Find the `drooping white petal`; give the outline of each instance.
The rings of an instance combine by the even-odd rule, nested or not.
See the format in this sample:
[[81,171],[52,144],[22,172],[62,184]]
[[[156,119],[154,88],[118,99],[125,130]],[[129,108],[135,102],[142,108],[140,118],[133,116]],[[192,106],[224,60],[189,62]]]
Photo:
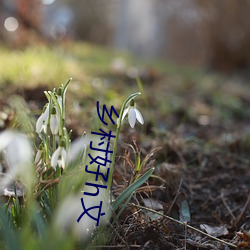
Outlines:
[[35,157],[35,163],[37,164],[40,160],[42,156],[42,152],[44,152],[42,150],[38,150]]
[[41,131],[43,131],[46,135],[47,131],[47,126],[48,124],[45,120],[42,126]]
[[[91,207],[96,206],[97,202],[92,197],[84,195],[83,197],[81,193],[78,195],[74,195],[72,194],[65,198],[62,202],[57,208],[55,214],[53,223],[56,230],[58,234],[72,234],[80,241],[89,240],[92,234],[95,227],[96,222],[92,219],[86,214],[84,215],[78,223],[77,220],[84,211],[81,202],[81,198],[84,198],[84,204],[87,209]],[[97,217],[96,211],[90,211],[91,215]],[[101,210],[103,212],[105,208]],[[96,210],[98,209],[93,209]]]
[[65,149],[63,148],[62,148],[61,153],[61,157],[60,162],[58,161],[59,168],[60,167],[64,169],[66,164],[67,158],[67,154]]
[[56,167],[58,163],[58,159],[61,153],[61,149],[63,149],[59,146],[54,152],[52,155],[51,160],[51,165],[54,169]]
[[129,107],[125,109],[123,114],[122,116],[122,120],[124,119],[127,114],[128,114],[128,120],[131,127],[134,128],[136,122],[136,118],[141,124],[144,124],[144,120],[142,115],[138,109],[137,111],[135,104],[133,100],[130,103]]
[[129,110],[129,108],[126,108],[123,113],[122,120],[124,119]]
[[13,133],[10,131],[7,130],[1,133],[0,134],[0,152],[7,147],[7,146],[11,141],[13,137]]
[[69,163],[71,163],[80,158],[84,159],[86,158],[84,158],[87,153],[87,147],[90,143],[91,139],[91,137],[87,134],[83,136],[78,138],[72,142],[69,148],[69,150],[67,156],[68,157],[67,159]]
[[44,131],[45,134],[47,130],[47,126],[49,115],[49,106],[48,104],[45,110],[40,116],[37,121],[36,126],[36,132],[39,133],[42,131]]
[[[100,189],[99,195],[94,197],[86,195],[82,195],[82,192],[96,192],[96,188],[94,187],[85,186],[81,189],[82,191],[76,194],[70,194],[58,205],[53,218],[52,222],[55,229],[58,234],[73,234],[79,241],[83,242],[86,240],[90,240],[93,232],[96,228],[96,223],[98,223],[86,214],[86,213],[80,218],[84,210],[82,206],[81,199],[82,198],[84,203],[85,209],[88,209],[100,205],[100,202],[102,202],[101,212],[98,208],[90,209],[89,212],[94,218],[98,218],[98,213],[106,213],[100,216],[99,226],[103,226],[109,222],[111,215],[112,210],[109,201],[109,197],[105,189]],[[81,218],[79,222],[76,221]],[[89,189],[86,188],[89,187]]]
[[54,135],[58,134],[59,128],[59,123],[58,116],[56,114],[52,114],[50,120],[50,125],[51,133]]
[[36,123],[36,132],[39,133],[42,131],[42,127],[44,122],[44,113],[42,113],[40,117],[38,119]]
[[23,134],[7,130],[0,134],[0,151],[4,150],[4,158],[8,168],[5,176],[6,178],[1,179],[0,188],[6,187],[9,183],[19,176],[21,177],[27,187],[32,183],[33,179],[32,162],[32,158],[33,154],[31,144],[27,137]]
[[44,119],[48,120],[49,114],[50,105],[48,103],[44,112]]
[[57,96],[57,100],[61,110],[62,112],[62,96]]
[[135,108],[136,118],[141,124],[144,124],[144,120],[141,113],[140,112],[140,111]]
[[59,146],[53,154],[51,158],[51,165],[54,169],[58,165],[59,167],[64,169],[66,164],[67,158],[67,153],[65,149],[61,146]]
[[134,128],[136,120],[136,115],[135,108],[134,107],[130,107],[130,109],[128,115],[128,120],[131,127]]
[[59,158],[61,159],[58,159],[58,167],[64,169],[65,167],[65,162],[63,158]]
[[11,168],[15,168],[19,166],[24,165],[28,162],[32,163],[31,162],[32,156],[32,148],[28,139],[25,135],[18,133],[13,132],[14,134],[13,138],[9,144],[6,149],[6,156],[8,160],[9,166]]

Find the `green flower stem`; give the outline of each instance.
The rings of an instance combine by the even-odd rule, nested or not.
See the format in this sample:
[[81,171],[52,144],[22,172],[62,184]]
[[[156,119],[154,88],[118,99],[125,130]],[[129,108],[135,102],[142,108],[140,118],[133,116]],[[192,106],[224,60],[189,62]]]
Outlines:
[[59,128],[59,135],[62,136],[63,134],[63,122],[64,124],[63,120],[64,120],[62,116],[62,112],[59,104],[55,95],[55,94],[50,91],[49,92],[50,96],[53,101],[53,102],[56,106],[58,112],[59,112],[58,116],[59,115],[60,122],[58,123],[60,123]]
[[50,97],[49,99],[49,96],[47,92],[45,90],[45,94],[48,99],[49,103],[48,102],[49,108],[49,114],[46,132],[45,137],[45,151],[46,159],[46,163],[47,165],[50,161],[50,149],[51,151],[50,144],[50,137],[48,132],[50,128],[50,117],[52,110],[52,102]]
[[70,82],[71,82],[72,78],[70,78],[67,83],[63,86],[62,93],[62,127],[66,126],[65,125],[65,101],[66,97],[65,99],[67,89]]
[[56,149],[56,135],[52,135],[52,141],[53,153]]
[[71,142],[69,133],[68,132],[66,128],[64,126],[63,128],[63,136],[65,143],[64,147],[65,147],[66,150],[68,150]]
[[[107,192],[110,192],[110,198],[111,196],[111,188],[113,181],[113,176],[115,161],[117,150],[117,148],[119,136],[122,120],[122,116],[126,106],[129,102],[137,96],[141,94],[142,93],[138,92],[133,94],[132,94],[128,97],[127,98],[124,102],[121,109],[119,116],[118,123],[116,131],[116,137],[114,143],[113,153],[112,156],[112,160],[110,168],[110,176],[107,183]],[[111,203],[111,200],[110,201]]]
[[71,78],[70,78],[63,88],[62,93],[62,111],[54,92],[48,91],[49,95],[53,101],[53,102],[56,106],[57,109],[59,113],[60,122],[59,131],[59,136],[62,136],[63,134],[63,130],[65,123],[65,97],[67,88],[71,80]]

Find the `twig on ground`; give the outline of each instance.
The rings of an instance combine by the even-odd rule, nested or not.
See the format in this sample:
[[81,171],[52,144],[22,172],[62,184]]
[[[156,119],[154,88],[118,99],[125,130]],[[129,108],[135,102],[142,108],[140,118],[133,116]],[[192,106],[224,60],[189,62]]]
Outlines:
[[249,205],[250,201],[250,194],[248,194],[248,197],[244,207],[243,208],[241,212],[237,217],[238,218],[235,218],[233,222],[235,227],[236,226],[237,226],[240,221],[244,215]]
[[[111,246],[101,245],[98,245],[94,246],[90,246],[87,248],[92,249],[107,248],[115,248],[113,249],[122,248],[128,247],[127,245],[119,245]],[[129,245],[130,248],[131,247],[136,248],[140,248],[143,246],[141,245]]]
[[233,248],[237,248],[237,246],[233,244],[220,239],[210,235],[200,230],[189,225],[185,222],[182,222],[172,218],[172,217],[165,215],[152,209],[139,205],[134,204],[132,203],[128,204],[128,205],[136,207],[142,209],[144,209],[151,212],[162,216],[170,220],[187,227],[188,228],[198,232],[212,239],[220,242],[229,246]]
[[179,184],[178,189],[174,198],[166,214],[169,214],[171,212],[172,208],[175,203],[179,193],[180,193],[181,185],[182,187],[182,181],[184,180],[181,179]]
[[236,218],[233,213],[229,206],[228,205],[225,199],[224,192],[225,191],[222,191],[220,196],[223,203],[226,208],[231,216],[234,222],[236,219]]

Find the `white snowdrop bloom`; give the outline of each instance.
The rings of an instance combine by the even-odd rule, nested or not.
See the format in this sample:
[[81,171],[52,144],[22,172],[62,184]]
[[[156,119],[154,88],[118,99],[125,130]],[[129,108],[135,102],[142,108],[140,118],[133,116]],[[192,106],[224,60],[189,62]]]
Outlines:
[[65,149],[62,145],[59,145],[59,146],[54,152],[52,155],[51,160],[51,166],[54,168],[56,168],[57,164],[60,168],[64,169],[66,164],[67,158],[67,153]]
[[[84,197],[81,195],[75,196],[77,195],[71,195],[66,198],[58,208],[55,215],[54,225],[58,233],[65,233],[67,234],[72,233],[77,239],[82,241],[90,239],[92,235],[92,233],[94,229],[94,221],[87,216],[83,216],[79,224],[77,221],[78,217],[80,216],[83,211],[83,209],[81,203],[81,198],[85,199],[89,197]],[[88,208],[94,205],[93,204],[89,204],[88,199],[87,201],[86,199],[85,204],[87,208]]]
[[42,144],[40,144],[35,157],[35,164],[40,164],[41,162],[42,157],[43,153],[43,148]]
[[41,115],[38,119],[36,125],[36,131],[37,133],[41,133],[43,131],[45,134],[47,131],[47,127],[49,116],[49,105],[48,103],[45,109]]
[[35,157],[35,162],[36,164],[40,163],[40,161],[42,157],[42,153],[43,151],[42,150],[38,150]]
[[62,98],[62,87],[58,88],[56,96],[57,100],[61,110],[62,112],[62,101],[63,103]]
[[68,153],[68,159],[67,159],[69,163],[72,163],[78,159],[80,159],[85,160],[87,156],[87,150],[89,146],[91,139],[92,139],[90,135],[86,134],[85,134],[81,137],[79,137],[72,142],[69,148]]
[[54,135],[58,134],[60,124],[59,117],[58,113],[55,107],[53,107],[52,110],[50,118],[50,129],[52,134]]
[[6,130],[0,134],[0,152],[3,156],[7,165],[7,172],[4,179],[1,179],[1,188],[5,186],[14,179],[19,176],[24,180],[27,186],[31,184],[33,176],[32,167],[32,159],[33,155],[31,143],[25,135],[14,131]]
[[61,110],[62,112],[62,97],[63,96],[59,95],[57,96],[57,100],[59,104]]
[[131,127],[134,128],[136,121],[137,120],[142,124],[144,124],[144,120],[141,113],[140,112],[135,106],[135,104],[133,98],[130,102],[130,106],[124,110],[123,117],[122,115],[122,120],[124,119],[127,114],[128,114],[128,120]]
[[[112,209],[109,203],[109,198],[106,193],[105,190],[101,189],[99,195],[94,197],[87,195],[82,195],[86,188],[84,187],[82,191],[77,194],[72,194],[67,196],[58,207],[56,211],[54,219],[53,224],[56,230],[60,233],[72,234],[81,242],[90,240],[96,227],[97,221],[89,217],[87,213],[83,214],[84,210],[81,199],[83,199],[84,205],[86,209],[96,206],[100,206],[100,201],[102,204],[100,211],[100,218],[98,227],[107,224],[109,221]],[[94,218],[98,218],[99,208],[89,209],[88,213]],[[93,192],[97,191],[95,187],[91,187],[92,190],[88,189],[88,191]]]

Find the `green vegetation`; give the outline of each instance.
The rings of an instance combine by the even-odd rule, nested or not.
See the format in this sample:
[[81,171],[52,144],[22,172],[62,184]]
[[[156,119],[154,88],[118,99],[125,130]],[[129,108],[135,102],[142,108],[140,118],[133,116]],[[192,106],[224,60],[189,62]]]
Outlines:
[[[0,195],[0,248],[13,250],[54,249],[77,250],[95,246],[100,249],[102,245],[121,246],[128,249],[130,245],[137,245],[142,248],[147,244],[153,249],[154,245],[162,249],[201,247],[208,248],[210,243],[217,247],[216,236],[206,245],[203,240],[198,247],[194,241],[183,241],[184,237],[199,240],[189,229],[194,229],[193,225],[185,226],[187,222],[194,223],[195,228],[200,223],[218,226],[223,222],[230,231],[223,240],[223,234],[218,236],[223,245],[230,239],[232,249],[238,243],[235,237],[235,228],[240,228],[247,219],[249,198],[246,190],[249,186],[249,123],[249,85],[244,78],[223,75],[194,68],[174,65],[170,63],[136,58],[124,53],[84,43],[69,43],[58,45],[46,45],[30,46],[20,51],[0,46],[0,79],[0,127],[3,132],[0,133],[1,169],[6,173],[6,145],[12,141],[16,142],[20,139],[27,147],[19,157],[20,169],[11,173],[17,178],[11,195]],[[127,118],[106,128],[116,133],[117,139],[112,143],[114,152],[110,173],[114,176],[112,184],[109,178],[107,192],[102,193],[107,218],[93,234],[88,220],[82,228],[77,227],[76,219],[82,211],[81,199],[85,181],[90,181],[85,172],[87,154],[90,152],[89,143],[93,138],[89,136],[91,131],[97,132],[103,125],[97,115],[96,106],[97,101],[109,107],[114,106],[121,116],[130,101],[138,95],[138,90],[142,94],[136,98],[136,106],[143,114],[144,124],[131,129]],[[48,123],[36,125],[45,104],[48,103]],[[27,135],[34,152],[29,154],[28,145],[19,134],[4,134],[10,130],[18,131]],[[0,188],[4,187],[7,174],[1,174]],[[68,161],[64,159],[64,149],[71,154],[73,158]],[[181,229],[170,223],[171,218],[181,225]],[[65,84],[60,88],[70,77],[74,78],[69,85]],[[67,94],[61,105],[60,96],[65,96],[67,88]],[[24,191],[24,195],[19,195],[19,187]],[[43,132],[42,125],[47,128],[47,133]],[[55,114],[59,115],[60,119],[54,119]],[[1,146],[6,139],[8,143]],[[228,194],[227,200],[222,196]],[[8,179],[7,184],[13,185]],[[31,157],[31,163],[26,161]],[[17,154],[12,150],[11,155]]]

